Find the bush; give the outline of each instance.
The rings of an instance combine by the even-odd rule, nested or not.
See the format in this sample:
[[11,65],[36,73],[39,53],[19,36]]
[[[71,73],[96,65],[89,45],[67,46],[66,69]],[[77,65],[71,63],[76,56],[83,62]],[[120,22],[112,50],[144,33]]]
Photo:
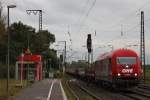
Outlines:
[[[6,78],[7,78],[7,65],[5,64],[0,63],[0,77],[1,79]],[[15,76],[15,67],[12,65],[10,65],[10,71],[9,69],[10,73],[10,78],[14,78]]]
[[7,76],[7,66],[5,65],[0,63],[0,78],[6,78]]

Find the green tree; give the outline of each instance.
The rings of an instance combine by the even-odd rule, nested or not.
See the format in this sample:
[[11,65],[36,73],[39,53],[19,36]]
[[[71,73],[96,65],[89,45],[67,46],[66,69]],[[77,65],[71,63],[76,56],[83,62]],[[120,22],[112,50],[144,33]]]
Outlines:
[[[43,61],[45,60],[46,61],[50,59],[51,59],[51,67],[57,68],[55,67],[57,67],[57,63],[58,57],[57,59],[56,51],[49,48],[51,44],[55,42],[55,36],[51,33],[49,31],[45,30],[39,32],[35,32],[35,29],[30,26],[26,25],[22,24],[24,23],[19,22],[17,23],[15,23],[11,25],[10,29],[11,37],[10,35],[11,39],[11,58],[14,63],[14,61],[17,55],[21,54],[25,49],[29,47],[33,55],[34,54],[38,54],[42,55]],[[49,68],[46,69],[49,70]]]
[[17,56],[24,52],[25,49],[31,46],[30,45],[31,42],[32,45],[32,40],[29,44],[29,40],[31,40],[31,38],[33,38],[33,41],[36,36],[35,29],[30,26],[26,25],[25,25],[21,22],[17,22],[19,23],[13,23],[10,27],[10,47],[11,61],[14,62],[15,62]]
[[34,52],[40,54],[44,53],[43,52],[43,51],[47,51],[49,49],[50,45],[51,44],[55,42],[55,36],[46,30],[39,32],[36,34],[36,37],[33,42],[32,48],[34,48]]
[[3,13],[3,10],[2,3],[0,0],[0,56],[1,54],[0,58],[0,62],[4,63],[5,61],[6,63],[6,59],[7,51],[6,53],[7,49],[7,44],[6,46],[7,42],[7,36],[5,26],[5,17]]
[[72,66],[78,68],[79,67],[80,68],[84,68],[88,67],[88,63],[87,62],[83,60],[78,60],[80,61],[75,62],[77,61],[72,61],[71,67]]
[[0,41],[2,39],[5,34],[6,29],[5,28],[5,16],[3,14],[3,9],[1,1],[0,3]]
[[48,51],[43,52],[43,54],[42,54],[44,59],[46,60],[48,65],[46,69],[48,71],[50,71],[50,68],[57,69],[58,69],[59,65],[59,59],[57,57],[56,50],[50,49],[46,50]]

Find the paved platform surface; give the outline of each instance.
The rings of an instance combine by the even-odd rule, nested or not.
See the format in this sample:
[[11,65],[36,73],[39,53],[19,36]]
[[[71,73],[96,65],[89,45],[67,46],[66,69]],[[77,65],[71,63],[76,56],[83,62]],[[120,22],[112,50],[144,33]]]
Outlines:
[[33,85],[21,91],[23,92],[19,93],[19,95],[15,97],[13,97],[13,100],[67,100],[67,99],[64,92],[62,87],[61,84],[61,80],[57,79],[47,79],[43,80],[39,82],[34,83]]

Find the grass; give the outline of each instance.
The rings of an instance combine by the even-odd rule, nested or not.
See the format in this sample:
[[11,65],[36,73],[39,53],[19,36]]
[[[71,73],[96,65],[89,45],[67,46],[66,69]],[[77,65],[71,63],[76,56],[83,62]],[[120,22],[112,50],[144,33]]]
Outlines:
[[145,71],[145,76],[150,79],[150,68],[146,68]]
[[18,94],[21,89],[22,91],[22,88],[26,86],[27,86],[27,82],[25,79],[23,82],[23,86],[22,84],[23,87],[17,87],[16,84],[20,84],[20,81],[18,80],[10,79],[9,82],[9,95],[7,93],[7,80],[5,79],[0,79],[0,96],[0,100],[3,99],[1,100],[5,100],[8,96],[13,96]]
[[[145,82],[146,84],[150,84],[150,68],[146,68],[145,71]],[[144,73],[143,72],[143,74],[144,74]]]

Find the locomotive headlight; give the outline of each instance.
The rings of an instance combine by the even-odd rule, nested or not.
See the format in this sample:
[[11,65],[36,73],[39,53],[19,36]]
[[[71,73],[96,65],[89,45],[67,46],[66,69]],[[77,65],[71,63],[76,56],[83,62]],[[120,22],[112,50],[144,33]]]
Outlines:
[[137,76],[137,73],[133,74],[136,76]]
[[127,65],[124,67],[129,68],[129,66]]
[[118,76],[121,76],[120,72],[119,74],[118,72]]

